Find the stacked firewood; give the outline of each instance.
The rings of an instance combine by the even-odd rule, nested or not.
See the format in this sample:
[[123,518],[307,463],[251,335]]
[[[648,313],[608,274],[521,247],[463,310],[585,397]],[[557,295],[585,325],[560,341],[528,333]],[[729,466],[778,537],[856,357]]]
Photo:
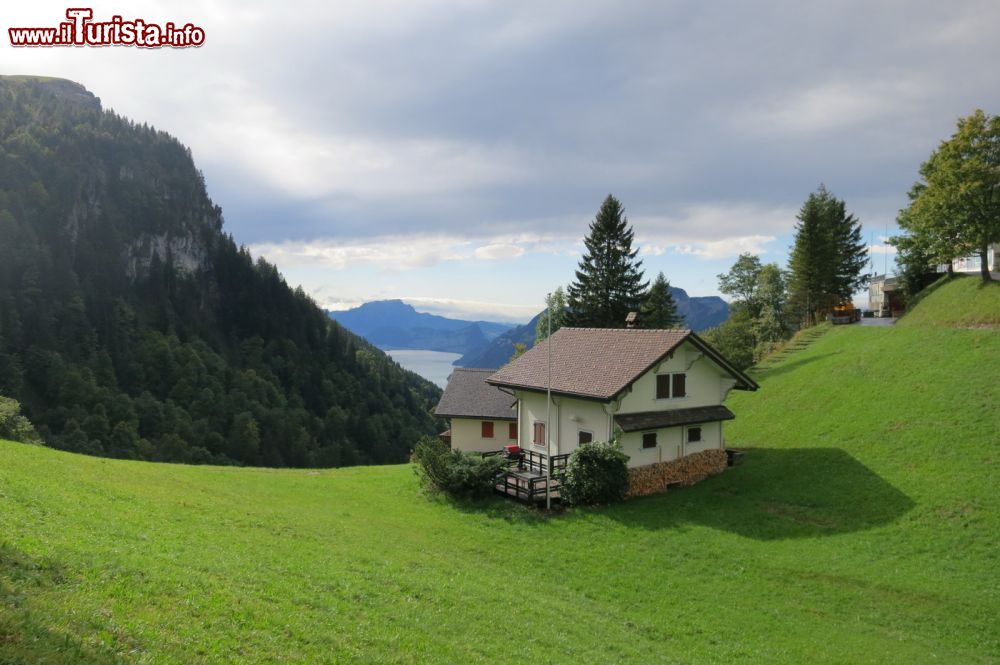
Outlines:
[[727,467],[727,457],[725,451],[720,449],[714,449],[691,454],[673,461],[657,463],[635,468],[629,470],[629,487],[625,498],[638,497],[665,491],[671,485],[688,486],[698,482],[709,476],[722,472]]

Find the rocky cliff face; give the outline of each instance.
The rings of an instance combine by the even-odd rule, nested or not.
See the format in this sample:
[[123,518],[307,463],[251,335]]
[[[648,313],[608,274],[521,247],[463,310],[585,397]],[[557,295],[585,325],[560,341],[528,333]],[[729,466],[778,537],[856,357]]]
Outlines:
[[[0,84],[0,96],[13,103],[44,104],[49,113],[72,117],[78,126],[92,125],[90,140],[97,149],[89,152],[66,151],[63,192],[46,192],[52,198],[58,198],[62,211],[53,210],[62,221],[59,233],[73,251],[81,242],[112,241],[120,247],[120,266],[133,281],[143,278],[155,262],[169,265],[182,274],[193,274],[209,268],[212,245],[222,225],[221,212],[205,195],[201,176],[194,166],[189,152],[164,133],[145,127],[139,127],[115,117],[107,118],[99,99],[76,82],[42,77],[4,77]],[[136,140],[114,125],[114,120],[148,136],[149,141]]]

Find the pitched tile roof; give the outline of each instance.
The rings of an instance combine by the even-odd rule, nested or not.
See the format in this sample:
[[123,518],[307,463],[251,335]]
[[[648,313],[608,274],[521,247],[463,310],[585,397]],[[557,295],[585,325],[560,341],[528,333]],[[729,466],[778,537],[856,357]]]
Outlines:
[[737,389],[757,390],[757,384],[743,373],[737,370],[705,342],[687,329],[607,329],[562,327],[551,336],[499,370],[487,379],[489,383],[514,388],[544,391],[548,384],[548,353],[551,345],[551,389],[556,393],[607,400],[611,399],[648,370],[663,357],[687,339],[737,380]]
[[546,390],[548,378],[548,352],[551,344],[552,392],[606,399],[613,397],[658,360],[685,340],[692,333],[685,329],[664,330],[576,328],[562,327],[551,336],[493,374],[488,380],[494,384],[540,390]]
[[516,399],[484,381],[495,371],[490,369],[456,368],[451,375],[447,386],[435,410],[435,415],[442,417],[460,417],[516,421],[516,414],[512,409]]
[[669,427],[734,419],[735,415],[723,405],[712,405],[708,406],[623,414],[619,414],[614,417],[615,422],[625,433]]

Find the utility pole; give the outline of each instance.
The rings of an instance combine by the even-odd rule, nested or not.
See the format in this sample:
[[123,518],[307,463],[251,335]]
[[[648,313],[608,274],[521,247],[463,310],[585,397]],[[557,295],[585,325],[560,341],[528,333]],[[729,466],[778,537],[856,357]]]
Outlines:
[[551,511],[551,473],[552,469],[551,452],[551,376],[552,372],[551,361],[551,351],[552,347],[551,334],[551,319],[552,315],[551,306],[551,293],[546,296],[547,312],[547,334],[546,338],[547,348],[547,404],[545,429],[546,433],[546,509]]

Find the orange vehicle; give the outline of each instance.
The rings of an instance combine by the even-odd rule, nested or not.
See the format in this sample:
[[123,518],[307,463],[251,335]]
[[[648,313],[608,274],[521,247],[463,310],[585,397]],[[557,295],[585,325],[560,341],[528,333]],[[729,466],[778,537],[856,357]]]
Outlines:
[[831,314],[831,322],[834,324],[850,324],[860,321],[861,315],[861,311],[855,307],[852,302],[843,302],[833,307]]

